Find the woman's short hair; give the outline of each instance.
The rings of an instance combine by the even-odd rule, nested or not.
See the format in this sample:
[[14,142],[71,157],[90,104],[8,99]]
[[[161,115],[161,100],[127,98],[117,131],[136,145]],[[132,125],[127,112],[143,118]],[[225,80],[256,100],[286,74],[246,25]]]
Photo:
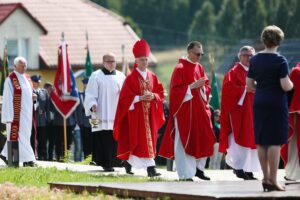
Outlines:
[[274,25],[272,25],[264,28],[261,35],[261,41],[263,42],[266,47],[270,47],[279,46],[281,42],[282,42],[284,38],[284,34],[282,30],[278,27]]

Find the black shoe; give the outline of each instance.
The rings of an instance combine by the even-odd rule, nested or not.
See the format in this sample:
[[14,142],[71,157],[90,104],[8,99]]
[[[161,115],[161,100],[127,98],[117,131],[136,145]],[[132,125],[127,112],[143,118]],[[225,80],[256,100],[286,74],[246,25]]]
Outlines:
[[133,175],[134,173],[130,170],[132,170],[132,166],[126,161],[123,161],[122,164],[124,167],[127,174]]
[[149,166],[151,167],[147,167],[148,178],[149,177],[151,177],[160,176],[161,174],[157,172],[155,166]]
[[8,160],[7,162],[6,157],[0,154],[0,159],[2,159],[7,166],[8,164]]
[[104,172],[114,172],[115,171],[113,167],[103,167]]
[[95,161],[91,161],[89,164],[89,165],[93,165],[96,166],[97,165]]
[[240,169],[241,170],[235,170],[234,168],[233,173],[235,173],[238,178],[241,178],[245,180],[251,180],[251,179],[244,171]]
[[192,178],[188,178],[186,179],[179,179],[179,181],[188,182],[193,182],[193,179]]
[[285,175],[284,178],[286,181],[297,181],[286,177]]
[[37,165],[35,162],[31,161],[27,162],[23,162],[23,167],[36,167]]
[[251,172],[245,172],[245,174],[250,178],[245,180],[257,180],[257,178],[255,178],[253,173]]
[[204,180],[210,180],[210,177],[206,176],[202,170],[197,169],[196,172],[195,176],[196,176],[201,179]]

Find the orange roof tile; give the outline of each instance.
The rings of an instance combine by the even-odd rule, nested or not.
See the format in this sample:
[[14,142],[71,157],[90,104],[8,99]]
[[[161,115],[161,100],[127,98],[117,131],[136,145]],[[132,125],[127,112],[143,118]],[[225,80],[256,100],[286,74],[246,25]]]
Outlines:
[[[40,37],[40,57],[47,66],[52,67],[56,67],[57,63],[57,52],[61,37],[61,33],[64,32],[65,38],[69,46],[69,59],[72,65],[80,66],[84,66],[86,54],[86,30],[88,33],[90,54],[93,65],[98,65],[102,64],[102,55],[107,52],[112,52],[116,54],[119,64],[122,60],[122,53],[121,46],[125,44],[124,58],[130,62],[134,62],[134,58],[132,52],[132,46],[139,38],[131,28],[127,24],[123,18],[104,8],[88,0],[0,0],[0,3],[22,3],[25,8],[36,18],[40,21],[49,33]],[[156,62],[155,58],[151,53],[150,62]]]

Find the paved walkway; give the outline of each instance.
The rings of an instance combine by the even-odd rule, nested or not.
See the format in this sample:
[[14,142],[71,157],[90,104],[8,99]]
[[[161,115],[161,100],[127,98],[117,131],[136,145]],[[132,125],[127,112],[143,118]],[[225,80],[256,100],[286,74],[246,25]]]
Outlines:
[[[64,170],[69,170],[73,171],[90,173],[97,174],[111,175],[112,174],[121,175],[125,175],[125,169],[123,168],[115,168],[115,172],[104,172],[102,168],[103,167],[89,165],[85,165],[72,163],[50,162],[46,161],[37,161],[37,165],[41,167],[56,167],[57,169]],[[243,179],[238,178],[233,174],[232,170],[214,170],[206,169],[205,174],[211,178],[211,181],[240,181]],[[178,180],[177,172],[173,171],[167,171],[165,167],[161,168],[158,168],[157,171],[161,173],[161,178],[168,180]],[[134,176],[147,176],[147,172],[144,170],[138,170],[133,168]],[[278,173],[278,180],[280,181],[284,181],[284,170],[280,169]],[[262,172],[257,172],[259,173],[254,173],[255,177],[257,177],[259,180],[262,179]],[[5,166],[4,162],[0,159],[0,167],[5,167]],[[198,178],[193,177],[194,181],[203,181]]]

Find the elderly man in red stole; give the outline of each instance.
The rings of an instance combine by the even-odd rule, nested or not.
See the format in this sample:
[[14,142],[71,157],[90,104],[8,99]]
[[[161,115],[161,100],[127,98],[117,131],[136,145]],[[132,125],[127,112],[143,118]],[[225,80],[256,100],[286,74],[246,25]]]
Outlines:
[[291,71],[290,78],[294,85],[294,90],[292,98],[290,103],[289,110],[290,114],[289,125],[289,137],[288,144],[283,145],[281,151],[281,155],[284,161],[285,165],[285,180],[300,180],[300,61],[295,68]]
[[134,44],[133,49],[133,53],[135,57],[135,64],[132,72],[126,78],[120,93],[114,126],[114,137],[118,143],[117,158],[124,160],[124,166],[128,174],[132,174],[131,167],[139,169],[146,169],[149,177],[159,176],[161,174],[156,171],[154,159],[156,155],[156,146],[158,129],[161,127],[164,122],[163,108],[164,92],[163,86],[159,81],[155,74],[147,69],[150,51],[150,47],[144,39],[141,39]]
[[170,85],[170,115],[167,127],[162,141],[159,155],[171,159],[175,159],[176,169],[180,180],[187,181],[193,181],[192,177],[196,176],[204,180],[210,180],[210,178],[204,175],[203,169],[204,169],[207,158],[213,155],[213,147],[216,140],[212,129],[210,108],[208,103],[210,91],[209,81],[204,71],[204,67],[199,62],[200,57],[203,55],[202,43],[194,41],[187,45],[187,56],[180,59],[173,72]]
[[238,57],[241,62],[238,62],[228,71],[223,80],[221,106],[220,127],[220,137],[219,152],[227,153],[225,159],[227,164],[232,167],[236,176],[245,180],[255,179],[252,172],[261,171],[254,136],[253,113],[252,104],[253,106],[254,91],[250,90],[246,87],[246,78],[250,62],[249,64],[250,59],[255,53],[254,47],[248,46],[244,46],[239,50]]
[[[16,57],[14,60],[14,71],[6,78],[4,86],[1,122],[6,124],[7,140],[0,157],[5,161],[8,159],[8,141],[18,141],[19,151],[19,162],[22,162],[24,167],[26,166],[33,167],[37,165],[35,163],[36,159],[33,150],[31,147],[30,141],[32,125],[33,115],[33,100],[37,100],[37,96],[33,92],[32,83],[29,75],[25,73],[27,69],[27,62],[25,58],[21,57]],[[19,163],[15,164],[19,167]]]

